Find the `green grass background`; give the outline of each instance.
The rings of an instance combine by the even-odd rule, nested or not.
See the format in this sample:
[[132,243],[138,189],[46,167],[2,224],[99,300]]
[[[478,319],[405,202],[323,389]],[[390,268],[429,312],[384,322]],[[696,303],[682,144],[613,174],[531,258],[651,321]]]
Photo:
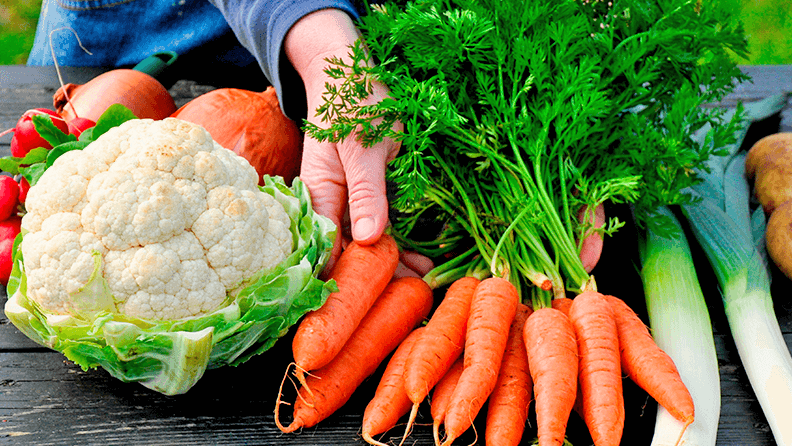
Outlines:
[[[720,1],[734,10],[737,17],[743,21],[748,38],[750,55],[748,59],[739,59],[737,63],[746,64],[765,65],[792,64],[792,0],[702,0],[706,1]],[[41,4],[41,0],[0,0],[0,65],[24,64],[32,44]]]

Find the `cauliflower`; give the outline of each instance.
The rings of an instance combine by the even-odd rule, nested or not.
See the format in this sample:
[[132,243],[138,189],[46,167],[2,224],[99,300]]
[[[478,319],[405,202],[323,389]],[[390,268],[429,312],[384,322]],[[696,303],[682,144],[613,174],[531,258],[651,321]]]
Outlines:
[[85,148],[62,154],[28,193],[22,227],[27,232],[20,245],[27,282],[27,296],[53,314],[72,314],[84,304],[73,301],[89,282],[94,271],[94,253],[100,253],[102,260],[101,273],[113,297],[97,304],[100,310],[151,320],[174,320],[204,315],[222,306],[229,294],[240,289],[257,271],[273,269],[294,250],[289,217],[281,204],[259,188],[257,172],[245,159],[222,147],[202,127],[174,118],[158,121],[140,119],[130,120],[108,131]]

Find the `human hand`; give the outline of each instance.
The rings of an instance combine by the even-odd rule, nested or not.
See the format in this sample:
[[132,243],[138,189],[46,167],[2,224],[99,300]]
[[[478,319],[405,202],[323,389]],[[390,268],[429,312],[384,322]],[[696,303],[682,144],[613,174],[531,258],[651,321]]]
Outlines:
[[[354,134],[337,143],[321,142],[306,135],[304,143],[300,177],[309,189],[315,211],[331,219],[339,229],[332,256],[326,270],[330,270],[341,251],[344,215],[348,215],[352,238],[362,244],[371,244],[378,240],[388,223],[388,204],[386,195],[385,174],[386,164],[397,156],[399,143],[389,138],[369,147],[363,147]],[[350,17],[340,10],[323,9],[305,16],[293,26],[283,43],[286,55],[302,79],[305,86],[309,122],[322,126],[321,120],[314,111],[325,102],[322,97],[326,90],[326,83],[338,82],[324,72],[329,57],[340,57],[346,60],[351,45],[361,37]],[[377,103],[387,96],[388,88],[380,83],[374,83],[372,92],[367,99],[369,104]]]

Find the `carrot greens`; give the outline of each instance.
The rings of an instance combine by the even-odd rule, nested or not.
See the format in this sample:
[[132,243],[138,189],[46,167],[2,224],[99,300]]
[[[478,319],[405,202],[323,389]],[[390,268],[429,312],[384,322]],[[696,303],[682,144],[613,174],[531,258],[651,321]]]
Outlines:
[[[512,0],[423,0],[372,5],[358,23],[365,39],[349,49],[348,57],[329,59],[326,72],[336,80],[327,86],[325,106],[318,111],[328,126],[306,125],[307,133],[319,139],[336,141],[356,134],[367,145],[389,136],[401,140],[402,150],[387,173],[399,190],[391,205],[402,215],[393,225],[399,242],[423,253],[468,253],[471,262],[485,262],[492,273],[509,278],[522,293],[533,293],[541,301],[597,287],[579,259],[582,236],[593,229],[607,236],[624,224],[611,217],[601,229],[577,220],[577,210],[609,202],[631,202],[641,223],[663,225],[657,206],[693,202],[687,188],[700,181],[696,171],[726,143],[719,131],[729,119],[720,110],[701,106],[724,97],[744,77],[728,55],[747,51],[742,28],[717,3],[685,0],[559,0],[535,2]],[[390,87],[390,97],[376,105],[361,105],[372,79],[380,80]],[[443,227],[435,240],[425,240],[416,222],[431,215]],[[712,145],[697,145],[690,135],[707,124],[714,129]],[[402,132],[393,131],[395,121],[405,124]],[[443,277],[456,277],[445,270]]]

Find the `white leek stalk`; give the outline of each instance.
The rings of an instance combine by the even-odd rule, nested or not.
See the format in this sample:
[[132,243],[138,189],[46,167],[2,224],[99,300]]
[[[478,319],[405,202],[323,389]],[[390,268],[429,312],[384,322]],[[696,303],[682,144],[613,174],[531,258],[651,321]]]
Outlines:
[[757,398],[770,426],[777,444],[781,446],[792,446],[792,357],[783,337],[773,308],[768,271],[759,252],[746,234],[746,229],[741,230],[727,214],[712,200],[705,198],[699,204],[683,207],[696,237],[710,261],[722,290],[724,307],[730,329],[742,363]]
[[684,423],[671,416],[663,407],[659,406],[651,446],[672,446],[680,443],[689,446],[714,446],[716,442],[721,403],[720,378],[711,321],[687,240],[679,222],[666,207],[659,210],[675,227],[673,233],[660,234],[649,229],[641,246],[641,272],[650,325],[655,342],[670,356],[676,365],[682,379],[692,396],[695,409],[695,421],[685,429]]
[[[723,302],[730,330],[746,373],[778,446],[792,446],[792,357],[783,337],[774,311],[770,288],[770,277],[762,240],[764,221],[761,208],[751,212],[749,188],[744,172],[744,153],[738,152],[747,128],[747,123],[738,133],[736,143],[731,146],[728,156],[710,158],[710,173],[702,175],[705,181],[694,190],[702,199],[696,204],[683,206],[683,210],[697,239],[712,266],[722,291]],[[759,102],[746,105],[746,122],[757,121],[778,112],[787,101],[786,95],[778,95]]]

